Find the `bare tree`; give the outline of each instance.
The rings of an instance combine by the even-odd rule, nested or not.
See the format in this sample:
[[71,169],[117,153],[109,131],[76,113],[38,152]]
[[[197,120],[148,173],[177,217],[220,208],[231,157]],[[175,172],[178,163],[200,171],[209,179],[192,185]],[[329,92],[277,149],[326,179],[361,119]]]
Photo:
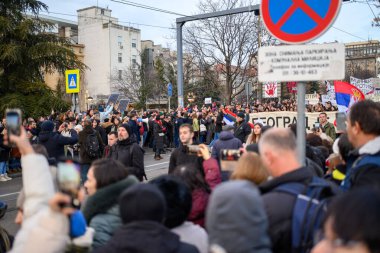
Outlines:
[[[232,99],[244,91],[244,85],[250,78],[254,78],[252,74],[257,65],[252,63],[255,58],[260,44],[273,44],[275,41],[265,30],[254,13],[243,13],[198,21],[185,27],[184,37],[187,49],[199,57],[201,62],[206,62],[211,65],[219,66],[221,78],[225,83],[225,90],[227,102],[231,103]],[[241,7],[250,5],[252,1],[242,0],[201,0],[198,7],[200,13],[205,13]]]

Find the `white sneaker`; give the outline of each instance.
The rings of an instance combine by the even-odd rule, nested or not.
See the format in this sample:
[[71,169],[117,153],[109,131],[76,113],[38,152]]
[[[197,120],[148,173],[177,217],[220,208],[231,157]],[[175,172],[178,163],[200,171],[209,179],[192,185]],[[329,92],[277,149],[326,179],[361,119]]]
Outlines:
[[9,181],[10,180],[11,180],[13,179],[6,174],[4,174],[4,178]]
[[0,175],[0,182],[2,182],[9,181],[3,176],[5,175]]

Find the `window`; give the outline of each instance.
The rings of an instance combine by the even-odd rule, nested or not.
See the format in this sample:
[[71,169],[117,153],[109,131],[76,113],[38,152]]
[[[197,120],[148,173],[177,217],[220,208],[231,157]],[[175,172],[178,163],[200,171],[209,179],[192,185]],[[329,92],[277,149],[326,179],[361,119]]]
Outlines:
[[118,53],[118,62],[121,63],[122,63],[122,53]]
[[136,48],[137,46],[137,40],[136,39],[132,39],[132,48]]
[[122,44],[123,40],[122,36],[118,36],[118,45],[120,49],[123,49],[123,45]]
[[134,68],[138,67],[136,66],[137,64],[137,59],[136,61],[137,57],[136,55],[132,55],[132,67]]
[[104,9],[101,9],[101,15],[104,15]]
[[122,70],[118,70],[118,79],[121,80],[122,80]]

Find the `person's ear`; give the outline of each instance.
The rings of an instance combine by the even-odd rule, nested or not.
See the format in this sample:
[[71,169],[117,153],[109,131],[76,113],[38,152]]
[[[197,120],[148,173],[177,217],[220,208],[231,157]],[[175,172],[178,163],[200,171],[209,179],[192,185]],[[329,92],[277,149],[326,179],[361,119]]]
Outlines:
[[351,126],[352,130],[352,132],[356,135],[357,135],[362,131],[360,126],[359,122],[356,121],[354,124],[354,125]]

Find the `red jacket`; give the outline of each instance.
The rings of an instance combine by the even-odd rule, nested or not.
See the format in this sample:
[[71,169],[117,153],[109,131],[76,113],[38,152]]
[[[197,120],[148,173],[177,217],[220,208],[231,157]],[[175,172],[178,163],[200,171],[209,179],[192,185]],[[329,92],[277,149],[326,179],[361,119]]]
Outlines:
[[[205,214],[210,194],[204,189],[199,188],[192,191],[192,208],[188,218],[188,220],[203,227],[205,226]],[[203,162],[203,168],[205,176],[205,179],[211,190],[213,190],[217,185],[221,183],[221,175],[218,163],[216,159],[211,158]]]

